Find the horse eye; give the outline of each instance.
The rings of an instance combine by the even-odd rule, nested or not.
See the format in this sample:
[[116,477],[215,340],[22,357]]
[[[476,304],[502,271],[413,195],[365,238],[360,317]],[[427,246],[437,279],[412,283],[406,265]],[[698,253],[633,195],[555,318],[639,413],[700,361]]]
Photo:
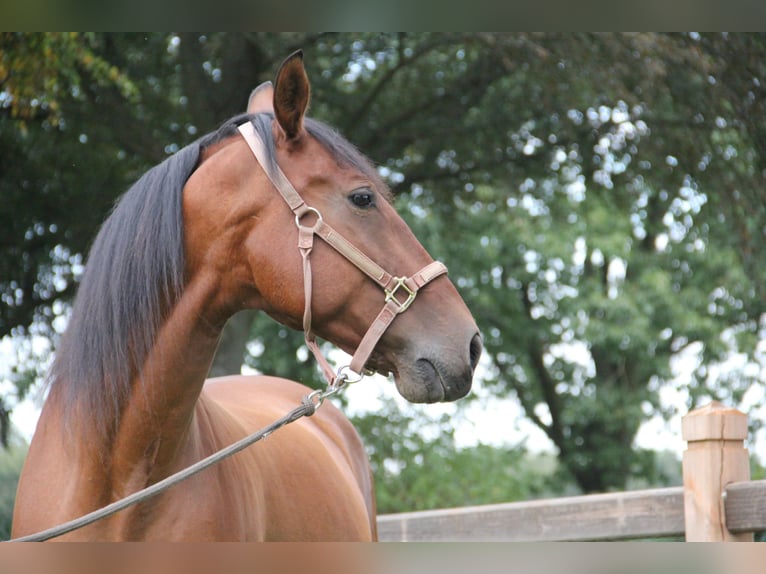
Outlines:
[[374,206],[375,202],[375,198],[373,192],[367,189],[363,189],[353,192],[349,197],[350,201],[357,207],[362,208],[366,208]]

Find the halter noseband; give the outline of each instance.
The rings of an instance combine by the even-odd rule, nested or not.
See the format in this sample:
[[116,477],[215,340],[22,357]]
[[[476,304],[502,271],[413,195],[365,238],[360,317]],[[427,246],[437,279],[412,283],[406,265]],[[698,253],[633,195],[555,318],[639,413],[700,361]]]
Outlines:
[[[266,148],[260,136],[249,121],[237,127],[254,155],[277,190],[295,215],[295,222],[299,232],[298,245],[303,261],[304,291],[305,301],[303,321],[303,327],[306,344],[315,356],[328,383],[333,387],[341,378],[345,383],[348,377],[343,371],[347,368],[361,376],[365,371],[365,365],[376,345],[396,316],[408,309],[423,286],[447,272],[446,266],[438,261],[433,261],[411,276],[407,277],[397,277],[387,272],[363,253],[325,222],[318,210],[307,205],[277,165],[274,173],[269,173]],[[356,350],[348,367],[342,367],[336,374],[321,352],[311,331],[312,277],[310,259],[315,234],[320,237],[370,278],[384,290],[385,298],[383,308],[368,329]],[[316,221],[311,225],[304,225],[302,221],[311,217]]]

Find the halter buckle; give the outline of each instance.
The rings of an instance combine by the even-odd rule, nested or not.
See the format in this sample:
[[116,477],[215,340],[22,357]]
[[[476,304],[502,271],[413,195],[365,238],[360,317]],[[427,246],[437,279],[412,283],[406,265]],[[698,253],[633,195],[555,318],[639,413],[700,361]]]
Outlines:
[[[397,313],[401,313],[408,309],[409,307],[415,299],[417,292],[409,288],[405,282],[408,279],[405,277],[394,277],[395,284],[391,290],[385,288],[385,302],[393,301],[397,307]],[[403,301],[401,301],[394,296],[401,287],[407,294],[407,298]]]

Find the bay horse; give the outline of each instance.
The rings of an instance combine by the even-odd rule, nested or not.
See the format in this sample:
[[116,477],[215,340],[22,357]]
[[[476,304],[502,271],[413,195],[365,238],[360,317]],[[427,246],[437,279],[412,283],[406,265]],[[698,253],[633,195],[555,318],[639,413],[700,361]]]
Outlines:
[[[390,193],[373,165],[333,129],[306,116],[311,91],[300,51],[284,61],[273,84],[265,83],[251,95],[248,110],[146,172],[120,200],[94,240],[67,328],[50,370],[48,394],[20,477],[13,521],[13,537],[28,535],[83,515],[160,480],[277,419],[298,404],[309,389],[295,382],[267,376],[233,376],[205,381],[226,320],[241,309],[260,309],[289,327],[305,330],[308,343],[314,343],[314,333],[354,355],[352,370],[358,373],[366,369],[392,373],[399,393],[412,402],[452,401],[468,393],[482,343],[472,316],[439,262],[434,262],[393,208]],[[373,483],[365,450],[354,428],[338,409],[328,404],[314,415],[283,428],[268,439],[146,501],[59,538],[63,540],[375,540],[376,531]]]

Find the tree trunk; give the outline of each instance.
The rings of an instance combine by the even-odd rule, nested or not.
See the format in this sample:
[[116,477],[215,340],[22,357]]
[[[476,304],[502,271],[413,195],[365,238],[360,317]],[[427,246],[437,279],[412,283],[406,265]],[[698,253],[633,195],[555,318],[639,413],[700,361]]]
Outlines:
[[252,324],[256,316],[257,311],[240,311],[228,321],[223,331],[222,337],[208,376],[212,377],[236,374],[240,374],[247,348],[247,344],[251,338],[250,333]]

